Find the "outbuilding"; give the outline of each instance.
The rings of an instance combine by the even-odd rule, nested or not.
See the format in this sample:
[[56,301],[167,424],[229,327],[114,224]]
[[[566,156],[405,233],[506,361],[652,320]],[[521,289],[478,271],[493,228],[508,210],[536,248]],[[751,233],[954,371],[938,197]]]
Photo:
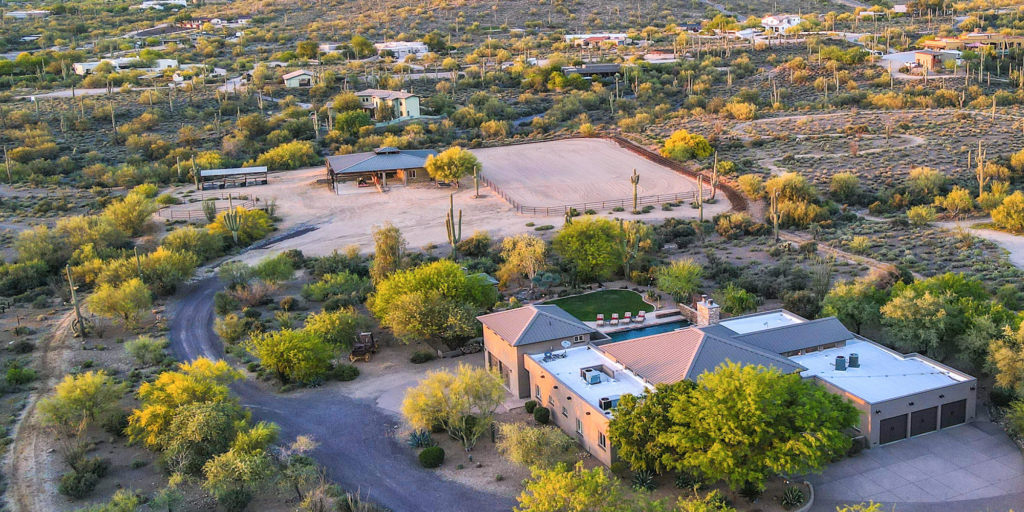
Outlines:
[[382,147],[370,152],[326,157],[326,173],[334,192],[341,193],[343,184],[354,182],[357,187],[375,186],[381,191],[385,191],[389,184],[398,181],[405,186],[410,183],[430,181],[425,168],[426,161],[429,156],[438,154],[433,150],[402,150],[392,147]]
[[285,87],[290,88],[311,87],[314,76],[313,73],[305,70],[298,70],[286,74],[282,76]]

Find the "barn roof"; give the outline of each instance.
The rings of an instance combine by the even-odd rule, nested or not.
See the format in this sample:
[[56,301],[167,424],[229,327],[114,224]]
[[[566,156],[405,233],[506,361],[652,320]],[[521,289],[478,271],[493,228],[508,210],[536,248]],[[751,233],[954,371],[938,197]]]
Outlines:
[[337,174],[377,172],[390,171],[404,169],[414,169],[424,167],[428,156],[438,154],[433,150],[399,150],[392,148],[381,148],[372,152],[359,153],[346,155],[330,156],[326,158],[328,168]]

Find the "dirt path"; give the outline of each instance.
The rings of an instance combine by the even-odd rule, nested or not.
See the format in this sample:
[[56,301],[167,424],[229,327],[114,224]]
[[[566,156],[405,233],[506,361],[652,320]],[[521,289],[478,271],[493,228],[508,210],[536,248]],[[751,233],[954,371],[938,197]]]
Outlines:
[[[967,226],[973,235],[989,240],[998,245],[1007,251],[1008,259],[1017,267],[1024,269],[1024,237],[992,229],[974,228],[972,224],[982,223],[992,221],[989,219],[982,219]],[[955,230],[959,227],[956,222],[947,221],[945,222],[935,222],[934,225],[951,230]]]
[[41,354],[36,363],[36,369],[44,378],[31,396],[12,435],[14,441],[6,465],[9,480],[8,499],[12,512],[31,512],[59,510],[61,507],[56,500],[58,496],[56,489],[57,473],[60,464],[58,455],[49,451],[53,447],[52,436],[37,423],[34,413],[39,397],[49,393],[68,371],[67,364],[71,349],[71,325],[74,318],[73,312],[68,312],[38,347]]
[[[927,139],[919,136],[905,134],[891,135],[907,142],[904,144],[880,148],[875,148],[858,151],[858,155],[865,155],[884,152],[889,152],[903,150],[922,145],[927,143]],[[777,166],[775,162],[781,161],[784,157],[775,157],[766,159],[758,160],[761,165],[768,169],[773,176],[781,174],[788,171]],[[849,157],[851,153],[847,152],[823,153],[810,153],[793,155],[793,158],[828,158]],[[795,138],[800,139],[810,137],[806,135],[796,135]]]

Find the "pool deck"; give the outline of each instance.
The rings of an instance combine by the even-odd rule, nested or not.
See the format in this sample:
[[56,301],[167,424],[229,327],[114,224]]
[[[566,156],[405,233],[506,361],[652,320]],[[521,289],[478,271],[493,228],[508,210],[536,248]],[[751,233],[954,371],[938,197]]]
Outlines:
[[[645,313],[646,319],[643,323],[632,322],[628,324],[623,324],[620,317],[620,324],[616,326],[608,325],[609,319],[605,319],[605,326],[599,328],[596,322],[582,322],[604,334],[608,334],[668,323],[677,322],[681,320],[688,320],[683,314],[670,314],[679,311],[678,309],[668,309],[649,312]],[[655,314],[661,315],[656,319]]]

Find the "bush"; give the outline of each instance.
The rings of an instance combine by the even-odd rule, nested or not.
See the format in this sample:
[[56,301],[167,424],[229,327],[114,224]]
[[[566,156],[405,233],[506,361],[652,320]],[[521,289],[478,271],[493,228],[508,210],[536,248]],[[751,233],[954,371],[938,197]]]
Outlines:
[[95,488],[99,481],[100,477],[92,473],[81,473],[74,471],[61,475],[58,485],[58,492],[62,495],[74,500],[82,499],[90,493]]
[[550,410],[542,406],[538,406],[533,412],[533,416],[536,421],[541,424],[547,424],[550,420]]
[[239,309],[241,305],[239,301],[226,292],[216,292],[214,296],[214,309],[217,315],[223,316]]
[[801,506],[805,502],[805,497],[803,491],[797,487],[788,487],[784,492],[781,498],[781,503],[784,508],[788,510]]
[[102,429],[111,436],[121,437],[125,435],[125,431],[129,424],[128,420],[129,414],[123,410],[118,410],[104,418],[101,424]]
[[215,321],[214,330],[216,334],[220,337],[222,341],[228,344],[234,344],[248,334],[250,327],[249,322],[233,313]]
[[422,466],[425,468],[431,469],[439,467],[444,461],[445,453],[441,447],[433,446],[424,449],[419,455],[419,460]]
[[268,283],[279,283],[287,281],[293,277],[295,269],[293,260],[283,255],[279,255],[275,257],[266,259],[258,263],[255,268],[255,275],[259,278]]
[[8,385],[17,386],[26,384],[36,379],[38,374],[33,370],[17,366],[8,369],[5,380]]
[[210,233],[220,236],[225,240],[243,247],[263,238],[272,230],[269,216],[264,210],[248,210],[238,205],[235,211],[238,217],[237,243],[232,232],[228,227],[227,217],[228,211],[221,212],[207,228]]
[[297,309],[298,304],[296,298],[292,296],[287,296],[282,299],[279,303],[279,307],[285,312],[289,312]]
[[150,199],[156,197],[158,192],[158,188],[155,184],[149,183],[145,183],[137,186],[132,189],[129,193],[139,193],[142,197]]
[[344,306],[361,304],[373,288],[368,278],[358,276],[346,271],[337,273],[324,275],[319,281],[303,286],[301,293],[302,297],[309,301],[320,302],[332,297],[338,297]]
[[142,365],[149,365],[156,364],[162,361],[165,356],[164,350],[168,344],[167,338],[152,338],[148,336],[142,336],[137,339],[126,342],[124,346],[127,353],[131,355]]
[[332,377],[336,380],[344,382],[351,381],[357,378],[360,374],[360,370],[355,365],[347,364],[339,364],[332,370]]
[[31,353],[35,348],[35,344],[28,340],[24,339],[20,339],[15,341],[9,346],[9,350],[17,354],[24,354]]
[[224,238],[214,234],[205,229],[187,226],[175,230],[167,234],[161,242],[161,246],[169,250],[182,253],[191,253],[196,255],[200,261],[209,261],[222,255],[224,250]]
[[656,488],[654,481],[654,472],[647,470],[641,470],[634,473],[632,480],[632,488],[637,491],[652,491]]
[[179,198],[168,193],[164,193],[156,198],[156,202],[161,205],[176,205],[181,203],[181,200]]
[[990,390],[990,400],[993,405],[997,407],[1006,407],[1017,398],[1017,394],[1013,389],[996,386]]
[[345,348],[350,347],[359,332],[364,331],[368,324],[366,319],[352,307],[330,311],[326,311],[311,315],[307,318],[304,330],[325,341],[334,345]]
[[308,141],[292,141],[280,145],[260,155],[256,160],[256,166],[267,166],[270,171],[289,170],[316,165],[321,161],[314,144]]
[[436,444],[432,438],[431,433],[427,430],[415,430],[410,433],[408,443],[411,448],[426,448],[436,446]]
[[436,359],[436,355],[430,351],[415,351],[410,358],[410,362],[414,364],[422,364]]
[[538,405],[537,401],[532,400],[525,402],[525,412],[529,414],[533,414]]

